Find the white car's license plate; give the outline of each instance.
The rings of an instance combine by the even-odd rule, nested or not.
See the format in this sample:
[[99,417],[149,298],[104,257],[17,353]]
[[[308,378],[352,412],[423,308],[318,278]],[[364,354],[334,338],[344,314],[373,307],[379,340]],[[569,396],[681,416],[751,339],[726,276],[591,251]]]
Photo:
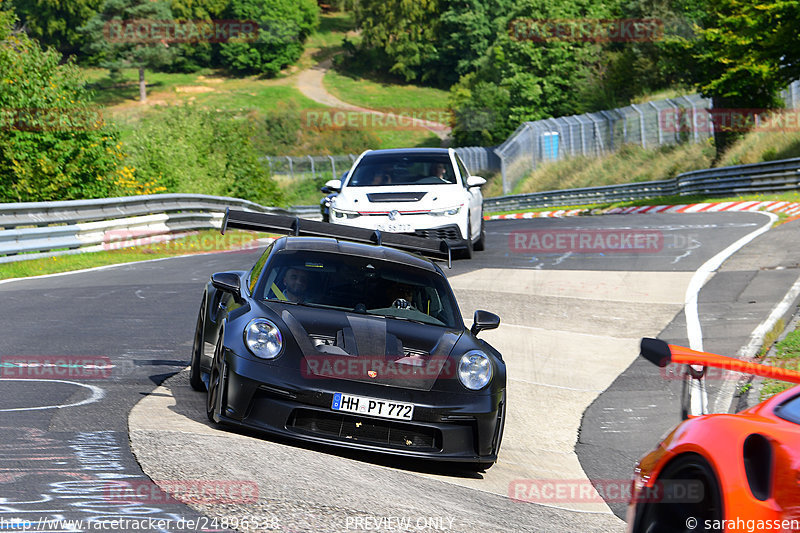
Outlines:
[[414,408],[413,404],[366,397],[356,396],[340,393],[335,393],[333,397],[332,406],[333,410],[343,411],[365,415],[394,419],[407,420],[412,420]]
[[394,232],[399,232],[406,233],[413,232],[412,226],[411,224],[393,223],[379,224],[377,229],[381,231]]

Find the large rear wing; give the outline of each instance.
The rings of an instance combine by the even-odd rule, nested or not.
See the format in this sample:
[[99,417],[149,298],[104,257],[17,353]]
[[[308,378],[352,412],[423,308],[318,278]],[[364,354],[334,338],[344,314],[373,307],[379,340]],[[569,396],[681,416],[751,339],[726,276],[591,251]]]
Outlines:
[[326,237],[360,243],[389,246],[398,249],[412,252],[435,259],[446,260],[449,266],[451,262],[451,246],[445,239],[433,239],[347,226],[303,219],[296,217],[235,210],[228,208],[223,219],[221,230],[222,235],[229,228],[302,236]]
[[643,338],[641,342],[641,350],[640,355],[660,367],[664,367],[671,363],[703,366],[720,368],[726,370],[756,375],[768,378],[800,384],[800,372],[783,368],[745,361],[738,359],[705,352],[696,351],[680,346],[667,344],[664,340],[649,338]]

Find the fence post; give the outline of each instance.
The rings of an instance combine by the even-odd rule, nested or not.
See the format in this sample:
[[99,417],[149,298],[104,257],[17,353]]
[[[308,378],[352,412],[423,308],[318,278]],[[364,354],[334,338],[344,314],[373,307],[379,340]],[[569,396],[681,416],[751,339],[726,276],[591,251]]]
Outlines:
[[656,121],[658,136],[658,143],[660,147],[663,143],[663,135],[659,118],[659,111],[656,105],[652,101],[647,104],[654,109],[656,115]]
[[273,167],[271,159],[269,156],[265,156],[265,157],[268,162],[270,174],[270,176],[272,176],[274,175],[273,171]]
[[310,156],[307,156],[310,161],[311,165],[312,177],[312,179],[316,179],[315,167],[313,157],[309,155]]
[[698,135],[696,117],[697,110],[696,106],[692,100],[687,96],[685,95],[681,97],[688,102],[692,109],[692,122],[693,142],[696,143],[698,142]]
[[293,167],[293,163],[291,157],[292,156],[286,156],[287,159],[289,164],[290,174],[291,178],[294,179]]
[[631,104],[631,107],[636,111],[639,116],[640,126],[640,134],[641,144],[642,148],[646,148],[646,137],[644,117],[643,111],[639,109],[636,104]]
[[337,175],[335,167],[335,161],[333,156],[329,154],[328,158],[329,157],[331,163],[332,173],[332,179],[337,179]]
[[599,111],[606,119],[608,123],[609,137],[609,150],[614,151],[614,127],[615,121],[610,115],[610,111]]

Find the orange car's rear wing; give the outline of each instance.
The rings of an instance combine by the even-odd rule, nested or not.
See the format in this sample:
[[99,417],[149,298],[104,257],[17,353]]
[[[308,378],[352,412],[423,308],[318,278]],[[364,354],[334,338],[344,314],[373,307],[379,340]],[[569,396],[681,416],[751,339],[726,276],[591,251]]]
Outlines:
[[671,363],[703,366],[720,368],[726,370],[756,375],[763,377],[800,384],[800,372],[796,371],[762,364],[744,361],[738,359],[705,352],[696,351],[680,346],[668,344],[662,340],[650,338],[643,338],[641,342],[640,355],[660,367],[664,367]]

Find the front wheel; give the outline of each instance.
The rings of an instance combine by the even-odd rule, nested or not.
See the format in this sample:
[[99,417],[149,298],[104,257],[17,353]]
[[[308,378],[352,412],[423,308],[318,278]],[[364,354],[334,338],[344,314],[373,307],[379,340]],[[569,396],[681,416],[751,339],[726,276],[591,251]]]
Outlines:
[[206,389],[201,377],[202,372],[201,367],[201,362],[204,345],[204,321],[205,299],[200,309],[197,321],[193,344],[191,361],[189,382],[193,390],[201,392],[205,391]]
[[479,238],[474,245],[474,251],[485,251],[485,222],[481,216],[481,226]]
[[209,380],[206,407],[207,418],[213,423],[219,423],[220,417],[223,391],[222,368],[221,360],[222,354],[222,335],[221,335],[216,347],[211,369]]
[[[647,494],[639,494],[645,501],[639,503],[633,526],[634,533],[665,533],[669,532],[696,533],[712,530],[705,527],[707,523],[719,522],[722,518],[722,508],[723,504],[720,488],[714,471],[707,461],[699,455],[689,453],[674,459],[664,469],[657,479],[658,491],[653,491],[652,502]],[[696,494],[698,498],[686,498],[685,494]]]
[[473,256],[473,242],[471,236],[472,235],[471,228],[471,222],[468,222],[467,231],[466,245],[466,249],[462,250],[462,257],[466,259],[471,259]]

